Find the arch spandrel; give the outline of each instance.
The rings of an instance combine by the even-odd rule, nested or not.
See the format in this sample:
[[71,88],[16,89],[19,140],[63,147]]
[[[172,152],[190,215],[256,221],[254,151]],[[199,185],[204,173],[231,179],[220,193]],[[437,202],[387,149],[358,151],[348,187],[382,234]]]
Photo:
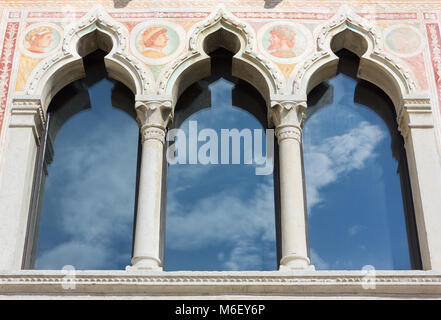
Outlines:
[[225,47],[234,53],[232,74],[236,77],[240,78],[249,82],[260,91],[269,105],[270,97],[276,94],[280,94],[285,87],[286,83],[276,66],[257,51],[256,38],[254,31],[249,25],[241,21],[222,7],[219,8],[202,21],[192,26],[188,33],[188,37],[187,52],[182,55],[172,64],[160,74],[158,81],[157,94],[172,96],[175,104],[178,97],[189,85],[201,79],[210,75],[210,57],[205,50],[215,49],[206,45],[205,40],[211,35],[217,32],[222,32],[232,35],[236,38],[236,43],[218,43],[217,47]]
[[356,14],[350,7],[343,5],[331,19],[315,30],[314,35],[314,50],[310,58],[300,64],[291,77],[288,85],[295,95],[305,99],[310,90],[320,83],[334,76],[337,72],[338,58],[333,52],[345,48],[351,50],[360,57],[360,64],[357,76],[362,79],[372,82],[385,91],[393,101],[398,113],[403,97],[414,94],[417,90],[416,83],[412,74],[399,60],[385,53],[381,34],[373,23]]
[[[71,24],[64,33],[61,47],[56,53],[40,62],[30,75],[27,81],[24,92],[26,96],[40,96],[44,110],[46,110],[52,98],[58,91],[71,82],[83,78],[85,74],[82,57],[97,49],[102,49],[109,52],[104,58],[107,71],[110,77],[125,84],[136,96],[150,93],[154,86],[153,76],[146,66],[128,53],[128,32],[126,28],[107,14],[103,7],[99,5],[87,13],[79,22]],[[86,39],[90,37],[96,39]]]

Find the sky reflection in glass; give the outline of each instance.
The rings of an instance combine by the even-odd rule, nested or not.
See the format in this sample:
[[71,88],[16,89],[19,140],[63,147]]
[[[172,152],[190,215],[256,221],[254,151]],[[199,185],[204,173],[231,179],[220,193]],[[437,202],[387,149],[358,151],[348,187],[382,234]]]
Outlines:
[[306,180],[310,250],[311,260],[317,269],[361,269],[366,265],[372,265],[377,269],[411,269],[399,174],[397,173],[398,163],[392,156],[390,131],[381,117],[370,108],[354,102],[354,94],[357,81],[343,74],[339,74],[334,78],[326,82],[329,86],[322,98],[315,107],[309,105],[310,111],[317,108],[306,121],[303,132],[304,163]]
[[102,79],[89,88],[91,107],[71,117],[59,130],[54,147],[55,151],[53,163],[49,166],[44,195],[35,269],[60,269],[66,265],[72,265],[77,269],[124,269],[130,262],[131,257],[136,180],[137,155],[139,130],[135,120],[126,113],[112,106],[111,93],[115,83],[107,79]]
[[[164,270],[273,270],[277,268],[275,234],[273,175],[258,176],[254,174],[256,166],[243,164],[243,147],[241,147],[241,164],[220,165],[184,164],[168,165],[167,198],[166,238]],[[250,113],[232,105],[232,97],[233,83],[221,78],[209,86],[211,93],[211,107],[200,111],[187,118],[180,127],[188,134],[190,121],[197,121],[198,131],[204,128],[213,128],[220,138],[221,129],[263,129],[261,124]],[[265,155],[265,140],[263,140],[263,149]],[[199,148],[205,142],[198,142]],[[219,164],[221,150],[219,149]]]

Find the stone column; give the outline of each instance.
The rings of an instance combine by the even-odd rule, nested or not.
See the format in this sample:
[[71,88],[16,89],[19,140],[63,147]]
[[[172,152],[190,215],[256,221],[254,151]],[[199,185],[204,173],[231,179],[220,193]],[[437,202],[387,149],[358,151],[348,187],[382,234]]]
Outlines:
[[5,148],[2,153],[0,177],[0,270],[20,270],[22,267],[29,215],[30,203],[34,174],[35,164],[40,135],[44,127],[44,118],[40,100],[32,97],[15,98],[11,110],[9,127],[6,132]]
[[279,143],[280,202],[281,226],[281,250],[282,256],[280,262],[280,270],[291,269],[313,269],[308,256],[308,246],[306,214],[302,163],[301,136],[304,113],[306,106],[304,102],[286,101],[273,101],[271,115],[271,119],[276,128],[275,132]]
[[440,145],[436,139],[433,121],[432,110],[429,98],[422,98],[416,97],[404,99],[398,117],[399,128],[404,138],[409,170],[419,242],[422,262],[424,270],[432,270],[441,271],[441,168]]
[[153,99],[137,100],[136,108],[142,139],[142,154],[139,178],[138,203],[136,220],[132,266],[127,269],[139,269],[162,270],[163,266],[163,248],[161,231],[164,221],[161,208],[163,193],[162,195],[164,147],[166,132],[166,127],[172,116],[170,100]]

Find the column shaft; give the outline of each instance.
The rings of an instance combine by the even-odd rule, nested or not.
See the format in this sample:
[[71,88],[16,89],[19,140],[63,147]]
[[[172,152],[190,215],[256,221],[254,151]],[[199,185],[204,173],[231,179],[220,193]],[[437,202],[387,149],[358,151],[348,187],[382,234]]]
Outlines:
[[162,221],[161,210],[163,159],[163,146],[165,134],[165,130],[160,128],[152,127],[143,129],[142,157],[141,161],[140,172],[138,200],[137,214],[134,245],[134,252],[132,260],[132,266],[136,268],[157,269],[162,269],[163,264],[160,258],[161,257],[160,232]]
[[301,145],[301,129],[298,127],[290,126],[277,129],[277,133],[279,144],[280,193],[281,207],[282,257],[280,263],[280,268],[299,269],[309,268],[310,264],[308,256],[308,248],[305,211],[303,180]]

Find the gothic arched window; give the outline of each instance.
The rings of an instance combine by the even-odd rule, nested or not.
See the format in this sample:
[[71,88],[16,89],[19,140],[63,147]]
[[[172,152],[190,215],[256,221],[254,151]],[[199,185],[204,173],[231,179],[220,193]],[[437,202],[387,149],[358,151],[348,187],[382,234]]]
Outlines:
[[378,269],[416,269],[421,268],[412,199],[403,139],[397,128],[395,111],[392,103],[385,93],[374,85],[356,78],[359,60],[355,55],[345,49],[336,53],[340,57],[339,70],[337,76],[317,86],[309,93],[307,115],[303,132],[303,145],[311,263],[318,269],[361,269],[368,264]]
[[[219,49],[211,54],[212,76],[195,83],[182,94],[176,106],[174,127],[180,131],[172,130],[176,153],[172,163],[168,167],[166,235],[164,265],[164,270],[275,270],[277,265],[275,231],[273,166],[271,158],[264,159],[268,153],[266,146],[266,104],[259,92],[246,82],[231,76],[231,55],[225,50]],[[274,140],[274,134],[268,136],[272,144]]]
[[26,268],[49,269],[60,269],[67,265],[71,265],[77,269],[124,269],[131,257],[136,187],[139,130],[135,119],[134,98],[132,93],[123,85],[107,78],[103,58],[105,54],[101,51],[96,51],[83,59],[86,72],[86,78],[73,82],[61,90],[52,100],[48,110],[48,125],[41,143],[39,161],[36,174],[37,180],[34,184],[34,199],[32,204],[30,229],[26,259]]

